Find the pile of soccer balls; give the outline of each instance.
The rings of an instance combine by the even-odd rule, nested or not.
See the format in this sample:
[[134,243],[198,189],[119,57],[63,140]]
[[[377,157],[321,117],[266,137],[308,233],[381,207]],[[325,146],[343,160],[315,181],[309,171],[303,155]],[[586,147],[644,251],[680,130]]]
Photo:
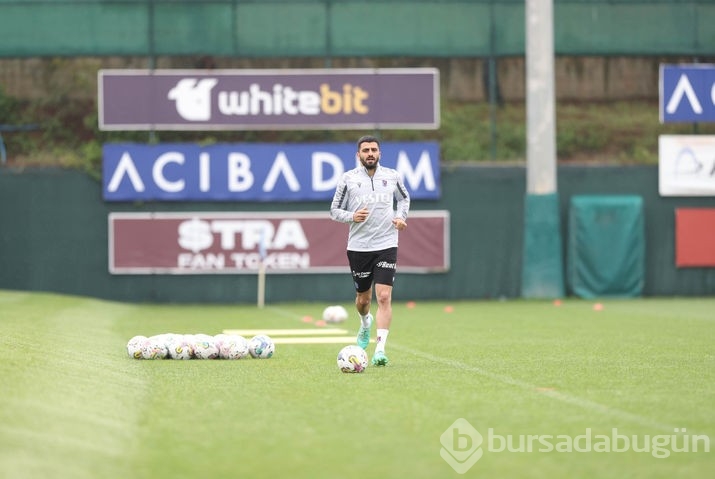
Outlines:
[[275,351],[275,345],[272,339],[266,335],[257,335],[248,340],[242,336],[234,334],[220,334],[212,336],[205,334],[181,334],[167,333],[148,337],[139,335],[130,339],[127,344],[127,352],[130,357],[136,359],[177,359],[181,360],[196,359],[222,359],[235,360],[250,357],[258,359],[267,359],[272,357]]
[[343,306],[339,305],[333,305],[325,308],[323,312],[323,320],[327,323],[335,324],[344,322],[348,317],[348,312]]

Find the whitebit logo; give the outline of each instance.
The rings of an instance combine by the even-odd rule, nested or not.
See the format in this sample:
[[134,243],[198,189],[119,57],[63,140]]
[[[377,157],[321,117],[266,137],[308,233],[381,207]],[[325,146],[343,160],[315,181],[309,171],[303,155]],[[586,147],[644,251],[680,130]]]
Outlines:
[[218,82],[218,79],[209,78],[200,80],[193,78],[186,78],[179,81],[175,87],[168,92],[168,99],[176,101],[176,109],[180,116],[186,120],[193,121],[206,121],[211,119],[211,91]]

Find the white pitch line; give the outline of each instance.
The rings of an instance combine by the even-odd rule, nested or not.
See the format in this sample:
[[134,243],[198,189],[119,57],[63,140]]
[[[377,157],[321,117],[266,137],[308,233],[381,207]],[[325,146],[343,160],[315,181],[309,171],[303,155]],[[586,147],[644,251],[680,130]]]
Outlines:
[[[538,394],[585,409],[598,412],[650,428],[663,430],[672,433],[677,427],[656,421],[649,418],[601,404],[587,399],[556,391],[540,391]],[[538,391],[538,386],[504,375],[490,372],[483,369],[465,364],[458,361],[442,358],[426,353],[399,346],[393,343],[391,347],[424,359],[459,369],[476,373],[484,377],[506,384],[532,391]]]
[[277,344],[347,344],[355,342],[355,336],[324,336],[322,337],[283,337],[273,338],[273,342]]
[[[539,391],[538,394],[588,410],[600,412],[606,415],[626,420],[644,426],[657,429],[666,430],[672,434],[676,427],[653,420],[649,418],[611,407],[580,397],[556,391]],[[538,391],[538,386],[504,375],[494,373],[456,361],[446,359],[400,346],[393,342],[391,348],[404,351],[417,357],[463,370],[470,371],[499,382],[514,386],[534,392]],[[300,316],[288,310],[272,307],[273,311],[285,316],[300,320]],[[689,435],[698,434],[695,430],[688,430]],[[711,436],[711,441],[715,441]]]
[[223,334],[234,334],[246,336],[251,336],[261,334],[272,336],[303,336],[312,335],[344,335],[348,333],[349,330],[333,328],[323,328],[319,329],[314,329],[227,329],[223,330]]

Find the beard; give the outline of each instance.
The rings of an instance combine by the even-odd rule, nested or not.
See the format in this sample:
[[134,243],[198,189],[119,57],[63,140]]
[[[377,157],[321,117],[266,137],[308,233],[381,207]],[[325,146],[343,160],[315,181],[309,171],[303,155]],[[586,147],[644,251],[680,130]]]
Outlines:
[[368,170],[372,170],[376,169],[377,165],[378,165],[379,159],[377,156],[374,161],[375,162],[371,164],[367,163],[367,160],[362,158],[360,160],[361,164]]

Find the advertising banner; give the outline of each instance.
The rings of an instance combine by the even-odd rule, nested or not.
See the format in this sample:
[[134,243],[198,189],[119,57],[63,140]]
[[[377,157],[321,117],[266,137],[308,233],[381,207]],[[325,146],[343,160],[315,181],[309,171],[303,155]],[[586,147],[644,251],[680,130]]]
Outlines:
[[[346,253],[348,225],[331,220],[328,212],[234,213],[189,212],[185,213],[111,213],[108,218],[109,236],[109,271],[113,274],[257,274],[262,261],[267,273],[350,273]],[[410,213],[407,230],[400,233],[398,268],[399,272],[418,273],[444,272],[449,269],[450,245],[449,211],[414,211]]]
[[688,122],[692,123],[703,122],[715,122],[715,65],[709,64],[692,64],[688,65],[660,65],[659,91],[660,105],[660,123],[667,123]]
[[715,267],[715,208],[677,208],[675,214],[676,233],[675,238],[676,247],[675,256],[677,267]]
[[[316,200],[330,201],[342,173],[357,166],[355,143],[296,144],[277,144],[220,144],[205,146],[194,144],[164,144],[152,145],[130,144],[105,144],[103,148],[103,199],[107,201],[308,201]],[[381,164],[399,171],[412,199],[438,199],[440,195],[439,145],[435,142],[395,143],[386,142],[381,144]]]
[[100,130],[221,130],[396,129],[438,129],[440,115],[438,70],[433,68],[379,69],[191,70],[100,70],[98,74],[98,121]]
[[715,196],[715,135],[660,135],[659,140],[659,192],[661,196]]

